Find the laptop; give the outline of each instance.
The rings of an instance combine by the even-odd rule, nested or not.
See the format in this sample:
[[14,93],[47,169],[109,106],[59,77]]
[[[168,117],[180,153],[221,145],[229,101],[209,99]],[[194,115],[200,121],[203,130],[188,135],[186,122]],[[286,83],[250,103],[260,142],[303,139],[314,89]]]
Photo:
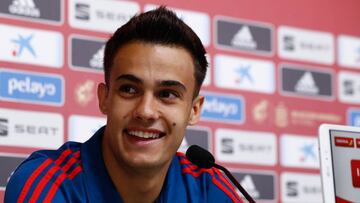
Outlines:
[[344,203],[355,202],[360,203],[360,127],[355,127],[342,125],[322,124],[319,128],[319,142],[321,178],[322,182],[324,203]]

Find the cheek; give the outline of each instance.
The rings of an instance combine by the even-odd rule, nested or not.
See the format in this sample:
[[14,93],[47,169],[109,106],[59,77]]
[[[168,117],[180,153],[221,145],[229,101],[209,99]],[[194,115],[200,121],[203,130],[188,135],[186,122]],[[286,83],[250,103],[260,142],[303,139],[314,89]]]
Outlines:
[[171,109],[169,108],[166,114],[167,119],[172,128],[174,128],[178,129],[184,127],[186,127],[188,124],[190,112],[187,108],[175,108]]
[[120,121],[124,120],[129,119],[129,118],[131,114],[130,107],[129,109],[128,105],[114,105],[109,109],[109,113],[107,115],[108,120],[110,120],[114,122],[119,124]]
[[133,109],[134,103],[126,100],[120,99],[116,99],[118,100],[114,100],[110,106],[111,106],[111,109],[108,109],[112,112],[113,112],[112,114],[118,117],[125,118],[130,115],[130,113]]
[[171,115],[167,117],[169,125],[171,125],[172,131],[177,134],[181,134],[182,135],[187,127],[189,122],[189,116],[190,112],[186,109],[182,109],[181,111],[172,112],[172,113],[168,115]]

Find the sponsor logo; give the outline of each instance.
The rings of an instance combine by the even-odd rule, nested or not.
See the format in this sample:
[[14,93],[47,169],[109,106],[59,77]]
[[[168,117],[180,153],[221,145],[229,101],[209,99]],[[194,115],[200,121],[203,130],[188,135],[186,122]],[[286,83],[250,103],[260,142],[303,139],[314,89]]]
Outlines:
[[333,73],[330,71],[324,71],[316,70],[308,68],[302,68],[291,65],[283,65],[280,67],[281,87],[281,91],[284,95],[305,97],[315,99],[323,99],[330,100],[334,99],[333,90]]
[[235,47],[242,47],[246,49],[254,49],[257,47],[257,43],[254,40],[249,28],[247,25],[244,25],[234,36],[231,41],[231,44]]
[[347,114],[348,116],[348,125],[355,126],[359,126],[360,128],[360,109],[350,109]]
[[360,73],[342,71],[338,74],[338,88],[339,100],[344,103],[347,103],[360,104]]
[[60,0],[45,1],[25,0],[2,0],[0,3],[0,14],[12,18],[20,18],[26,20],[37,21],[41,22],[57,24],[62,21],[62,12],[63,2]]
[[287,127],[289,123],[288,117],[289,117],[288,109],[283,103],[279,103],[275,108],[275,125],[282,128]]
[[11,14],[15,14],[28,16],[33,17],[40,17],[40,11],[36,6],[33,0],[13,0],[11,5],[9,7],[9,11]]
[[331,65],[334,63],[334,52],[335,54],[334,45],[334,36],[330,33],[302,29],[284,26],[280,26],[278,32],[278,51],[281,58],[313,62],[322,64]]
[[353,95],[355,93],[354,86],[354,81],[348,80],[344,80],[343,83],[343,89],[344,89],[343,93],[346,95]]
[[360,188],[360,160],[351,160],[351,167],[352,181],[353,187],[358,188]]
[[201,127],[195,127],[197,128],[190,127],[192,128],[187,128],[186,131],[184,138],[178,151],[185,153],[189,146],[193,145],[197,145],[209,151],[211,151],[211,133],[210,129]]
[[352,68],[360,68],[360,38],[355,37],[351,36],[341,35],[338,38],[338,49],[339,49],[338,53],[338,57],[339,65],[342,66]]
[[0,86],[2,87],[0,91],[0,99],[18,101],[37,104],[42,104],[55,105],[59,106],[64,104],[64,88],[63,79],[61,76],[46,74],[42,74],[31,72],[25,72],[13,71],[5,69],[0,69]]
[[71,63],[70,66],[77,70],[92,71],[96,72],[103,73],[103,61],[105,45],[105,40],[97,39],[92,39],[84,37],[71,37],[71,50],[69,51],[71,60],[70,58]]
[[220,48],[230,49],[235,50],[253,53],[259,54],[272,55],[273,51],[273,40],[272,38],[273,34],[273,30],[271,25],[256,23],[252,23],[236,19],[232,19],[224,17],[216,17],[216,45]]
[[335,136],[334,141],[335,146],[340,147],[345,147],[354,148],[354,139],[349,137],[343,137]]
[[294,181],[290,181],[286,183],[286,189],[287,187],[286,195],[291,197],[295,197],[298,196],[298,183]]
[[131,17],[140,12],[140,8],[137,2],[110,0],[106,1],[86,0],[88,1],[76,0],[70,0],[68,4],[69,8],[69,22],[72,27],[76,28],[93,30],[96,31],[109,32],[113,33],[116,29],[126,23]]
[[[202,43],[207,48],[210,44],[210,18],[208,14],[207,13],[199,12],[191,10],[185,10],[171,7],[167,7],[176,13],[178,17],[182,19],[197,35],[200,39]],[[144,10],[147,11],[152,10],[158,7],[160,5],[146,4]]]
[[316,150],[317,143],[308,143],[310,144],[305,143],[300,149],[303,154],[300,158],[300,161],[304,163],[309,161],[310,160],[317,161],[318,159],[318,155],[316,155]]
[[253,66],[247,65],[243,66],[239,66],[239,68],[235,71],[238,73],[238,77],[237,81],[238,83],[242,83],[242,82],[247,80],[248,82],[252,84],[254,83],[254,79],[253,78],[250,74],[250,71],[252,67]]
[[317,138],[313,137],[306,136],[290,135],[283,135],[281,138],[281,165],[289,167],[312,168],[319,168],[319,154],[317,150],[318,142]]
[[242,97],[236,96],[223,95],[210,93],[203,93],[205,100],[202,110],[201,115],[201,119],[206,120],[220,122],[243,123],[245,119],[245,114],[244,107],[245,105]]
[[7,136],[8,134],[8,119],[2,118],[0,118],[0,136]]
[[0,156],[0,163],[2,163],[2,166],[0,172],[0,190],[4,191],[7,184],[11,176],[16,168],[26,159],[26,155],[22,155],[10,154],[1,153]]
[[259,60],[242,58],[238,57],[234,57],[222,55],[215,55],[215,83],[218,87],[251,91],[272,94],[275,90],[275,79],[274,66],[272,62],[268,61]]
[[104,45],[99,49],[98,49],[96,53],[94,53],[89,61],[89,64],[91,68],[98,69],[103,69],[103,62],[105,47],[105,45]]
[[242,131],[233,130],[227,129],[217,129],[216,134],[216,156],[219,161],[237,163],[253,164],[266,165],[275,165],[277,161],[276,146],[276,139],[273,133],[264,132]]
[[318,126],[322,123],[330,123],[339,124],[343,123],[343,117],[340,115],[326,112],[306,110],[294,109],[289,109],[284,103],[280,102],[279,104],[275,105],[275,124],[277,127],[284,128],[290,126],[288,125],[293,125],[305,127],[313,127]]
[[20,63],[32,64],[49,67],[61,68],[63,64],[63,38],[61,34],[56,32],[41,30],[30,29],[6,25],[0,25],[0,33],[2,33],[0,40],[1,47],[0,48],[0,60],[11,62]]
[[75,18],[79,20],[85,20],[83,21],[90,20],[90,6],[89,4],[81,3],[76,3],[75,6],[75,10],[76,10],[75,14]]
[[284,49],[288,51],[293,51],[295,50],[294,37],[292,36],[285,36],[283,37],[284,43]]
[[233,154],[234,152],[234,140],[231,138],[225,138],[221,139],[221,144],[222,146],[221,153],[228,154]]
[[[274,125],[279,128],[294,127],[316,127],[322,123],[335,123],[339,124],[344,123],[343,116],[339,114],[323,111],[318,110],[320,109],[300,109],[295,107],[291,108],[283,102],[272,103],[267,100],[262,100],[252,103],[251,106],[252,120],[257,124],[273,126]],[[356,118],[355,114],[352,120],[356,122]],[[350,122],[350,117],[348,112],[348,122]]]
[[94,99],[95,83],[93,80],[86,80],[86,81],[77,85],[75,89],[75,99],[78,104],[83,107],[85,107]]
[[[49,126],[43,125],[36,125],[20,123],[18,124],[14,124],[14,127],[12,128],[13,132],[17,133],[18,134],[39,135],[50,136],[55,136],[58,132],[59,129],[56,127]],[[5,130],[2,132],[2,136],[9,136],[9,126],[8,119],[4,118],[0,118],[1,123],[2,121],[2,126],[7,130]]]
[[281,173],[281,192],[282,190],[281,196],[282,201],[291,203],[294,202],[323,202],[322,196],[322,192],[320,176],[317,174],[310,174],[290,173]]
[[294,88],[295,92],[303,93],[306,94],[315,95],[319,94],[319,89],[314,80],[313,76],[311,72],[305,72],[298,82],[296,83]]
[[2,125],[6,127],[7,131],[3,136],[0,136],[0,144],[5,145],[23,147],[46,148],[58,148],[63,142],[63,118],[60,114],[40,112],[30,111],[23,111],[8,109],[0,108],[0,114],[1,120],[5,120],[8,122],[2,122]]
[[[263,200],[275,200],[275,193],[276,195],[275,188],[276,188],[275,183],[275,175],[271,173],[266,172],[262,173],[247,172],[235,170],[231,170],[232,173],[235,178],[241,185],[249,194],[251,196],[256,200],[260,201]],[[241,195],[240,193],[239,191],[239,195]]]
[[30,44],[33,37],[33,35],[32,34],[28,36],[22,36],[21,34],[19,35],[18,35],[16,39],[14,39],[10,40],[14,43],[17,48],[17,51],[15,48],[12,52],[13,56],[17,57],[21,57],[24,50],[29,52],[29,54],[36,58],[36,54],[31,44]]
[[252,117],[255,122],[259,124],[263,124],[264,122],[268,122],[270,118],[270,114],[269,116],[270,110],[270,104],[268,100],[263,99],[258,102],[255,103],[252,108]]
[[72,115],[69,117],[68,124],[68,130],[69,138],[67,138],[71,141],[81,142],[81,143],[86,141],[100,128],[106,124],[106,118],[80,115]]
[[246,175],[240,183],[241,185],[245,185],[244,186],[248,192],[248,193],[252,195],[252,197],[258,199],[260,194],[259,193],[259,192],[255,185],[251,176],[250,175]]

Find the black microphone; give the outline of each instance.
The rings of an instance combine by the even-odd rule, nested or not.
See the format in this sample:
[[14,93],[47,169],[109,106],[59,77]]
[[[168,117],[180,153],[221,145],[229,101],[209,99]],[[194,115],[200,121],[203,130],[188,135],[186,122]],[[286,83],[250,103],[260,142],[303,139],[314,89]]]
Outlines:
[[255,203],[254,199],[250,196],[247,192],[237,181],[228,170],[224,167],[215,163],[215,160],[212,154],[206,150],[197,145],[191,145],[186,152],[186,156],[189,161],[201,168],[205,168],[208,169],[212,167],[218,168],[219,169],[223,171],[232,182],[239,190],[250,203]]

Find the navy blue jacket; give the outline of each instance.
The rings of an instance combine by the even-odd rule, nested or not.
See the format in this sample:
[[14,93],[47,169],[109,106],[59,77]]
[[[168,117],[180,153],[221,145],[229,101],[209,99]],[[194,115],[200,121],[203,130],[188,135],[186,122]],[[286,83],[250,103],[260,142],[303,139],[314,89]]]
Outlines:
[[[15,172],[12,176],[6,188],[5,197],[5,203],[24,202],[50,202],[61,203],[68,202],[121,203],[123,202],[112,181],[106,170],[102,156],[101,147],[101,142],[104,128],[100,128],[86,143],[67,142],[57,150],[43,150],[35,152],[17,168]],[[170,202],[187,203],[201,203],[242,202],[237,193],[221,172],[214,168],[210,169],[200,169],[188,161],[183,153],[178,153],[174,156],[170,166],[161,192],[157,200],[158,203]]]

